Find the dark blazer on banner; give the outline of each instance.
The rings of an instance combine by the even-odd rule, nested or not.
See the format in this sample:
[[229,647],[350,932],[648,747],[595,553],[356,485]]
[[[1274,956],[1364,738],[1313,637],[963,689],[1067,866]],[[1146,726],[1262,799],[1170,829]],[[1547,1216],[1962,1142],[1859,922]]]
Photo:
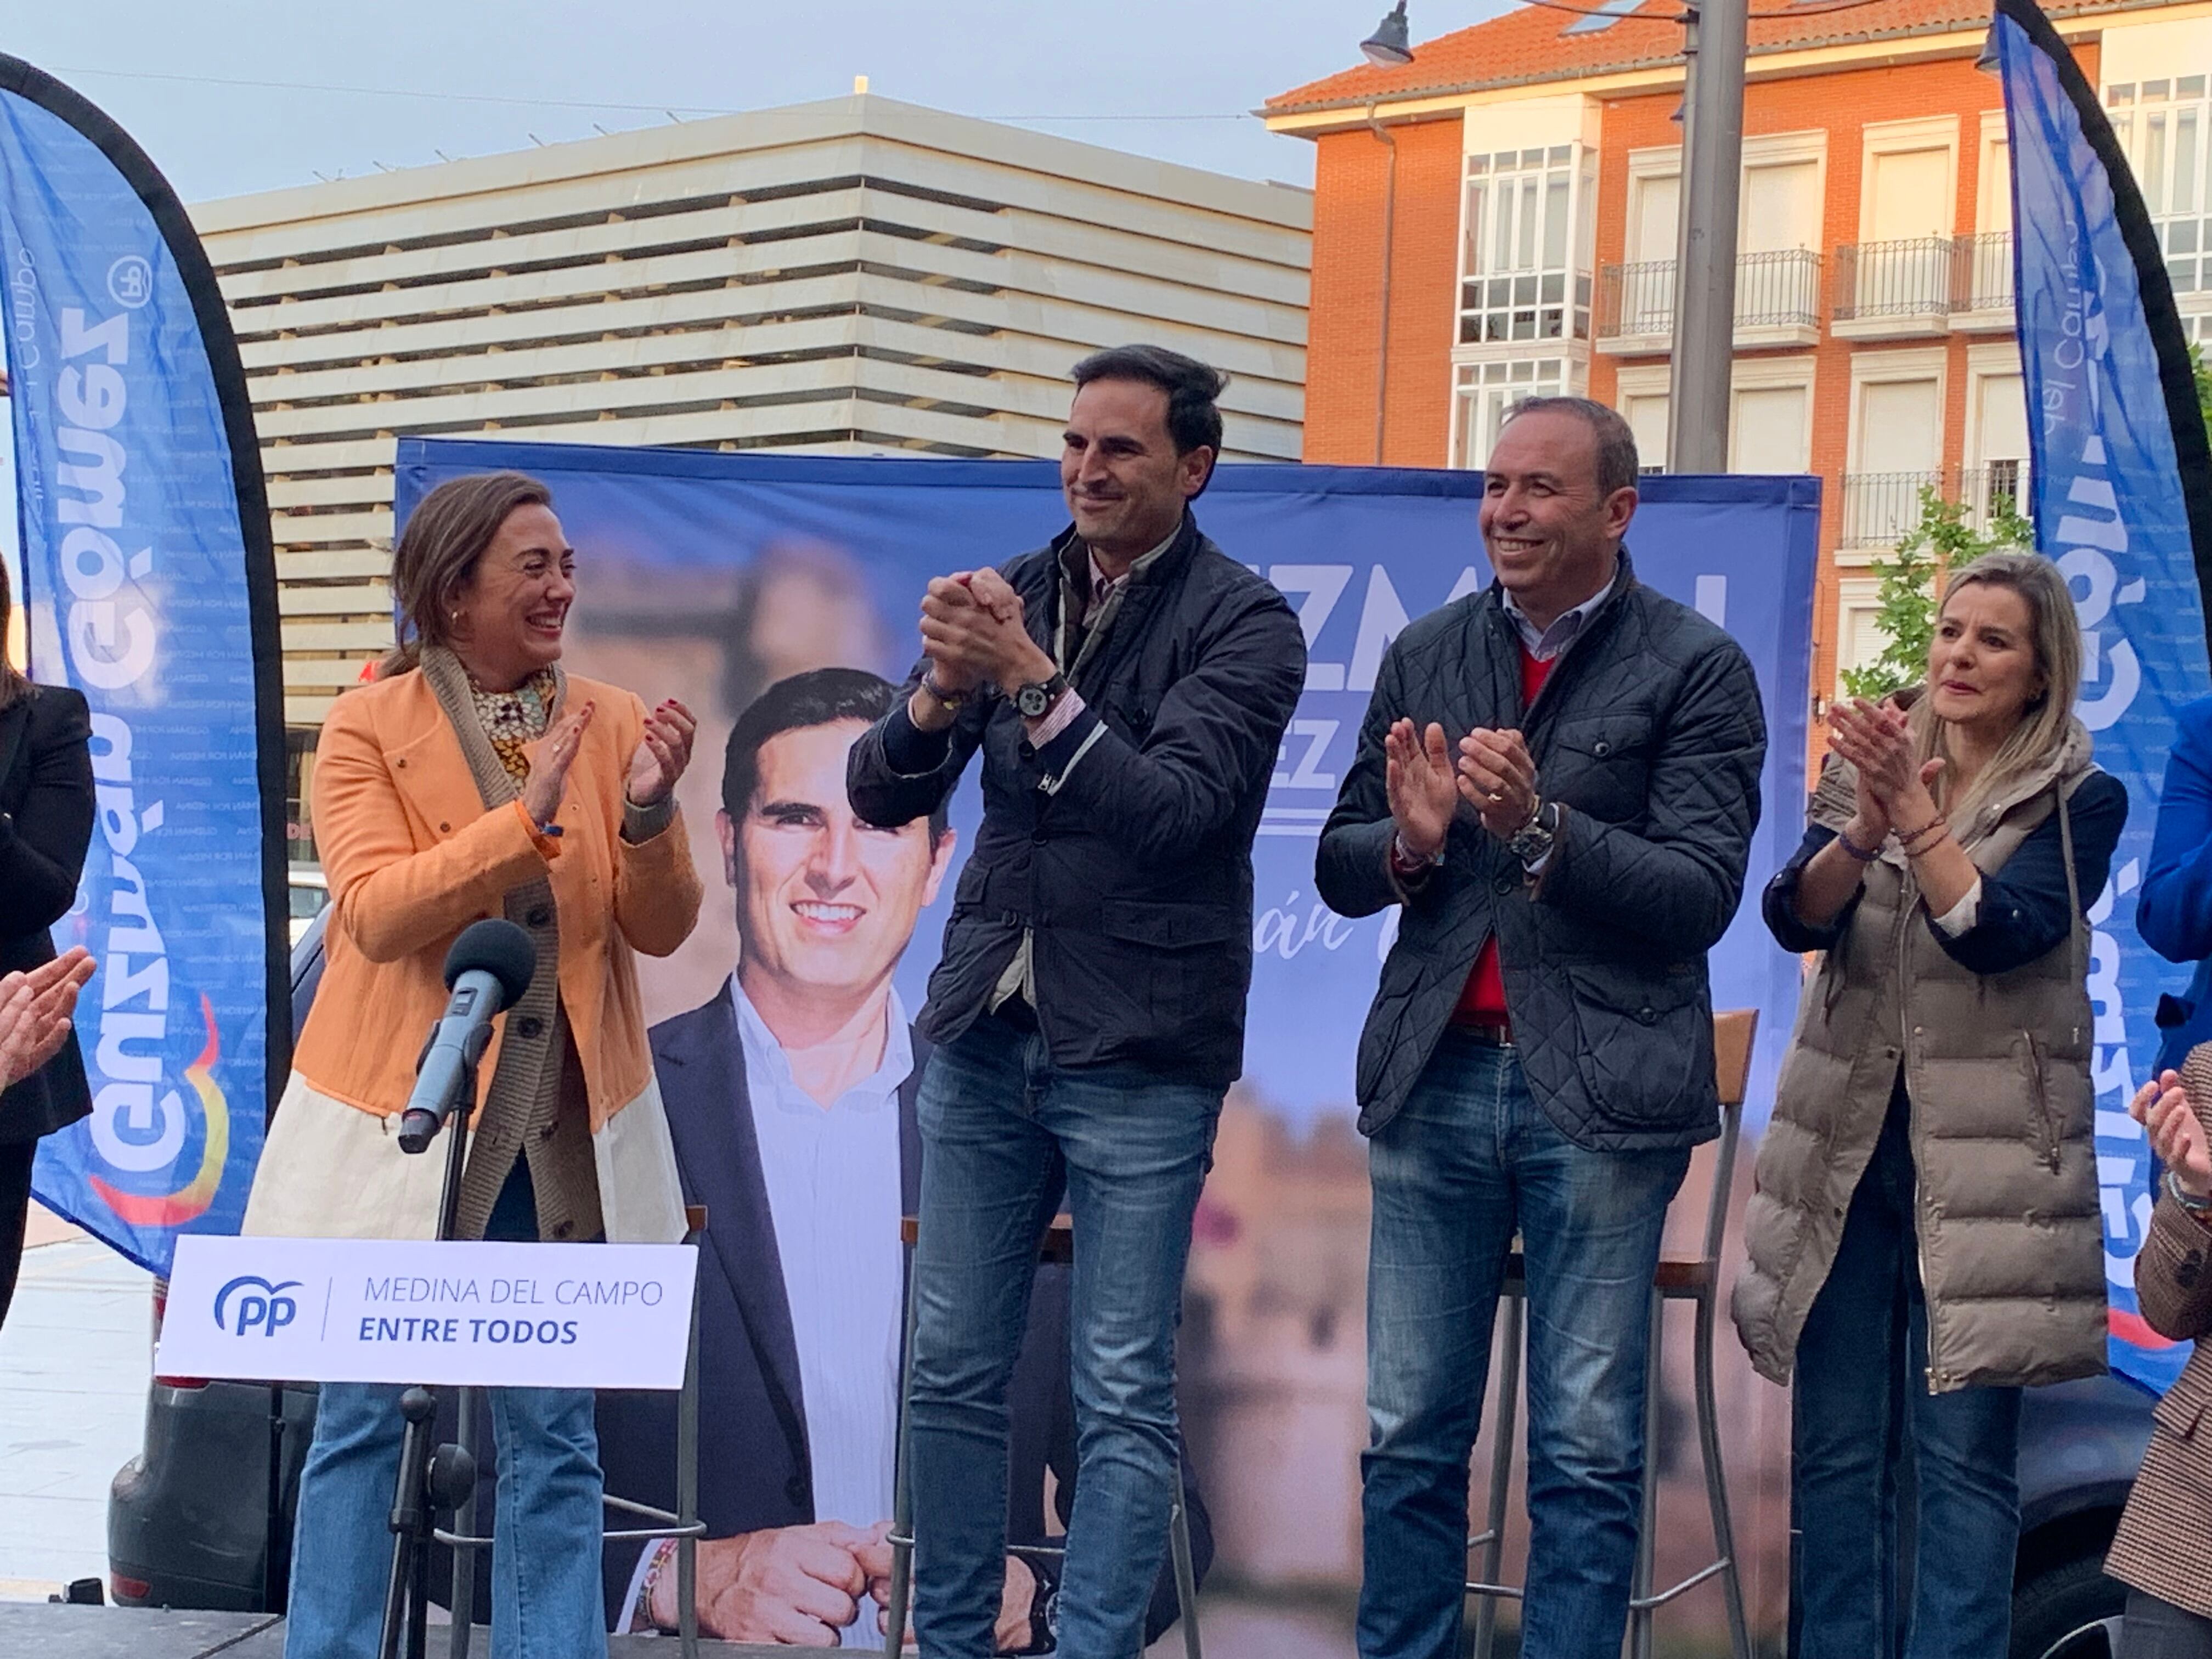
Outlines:
[[[0,973],[26,971],[54,959],[51,928],[72,908],[94,823],[94,793],[88,745],[90,732],[88,703],[74,688],[38,687],[0,712]],[[52,1062],[0,1094],[0,1146],[30,1142],[89,1115],[92,1103],[81,1052],[73,1032]]]
[[[649,1036],[686,1202],[708,1209],[697,1281],[700,1316],[699,1509],[710,1538],[813,1522],[816,1517],[798,1355],[750,1106],[742,1046],[731,989],[727,983],[711,1002],[653,1027]],[[1062,1528],[1073,1495],[1078,1456],[1067,1362],[1068,1272],[1058,1267],[1039,1267],[1026,1332],[1009,1391],[1009,1542],[1016,1546],[1045,1543],[1044,1473],[1054,1471]],[[599,1402],[600,1454],[609,1493],[673,1510],[677,1396],[665,1393],[603,1393]],[[913,1072],[899,1090],[902,1197],[906,1213],[918,1211],[921,1146],[915,1103],[929,1047],[915,1036]],[[605,1554],[605,1584],[611,1620],[619,1619],[641,1546],[612,1545]],[[1201,1580],[1212,1554],[1210,1524],[1186,1458],[1194,1556]],[[1147,1618],[1148,1641],[1171,1625],[1176,1610],[1172,1577],[1164,1568]]]

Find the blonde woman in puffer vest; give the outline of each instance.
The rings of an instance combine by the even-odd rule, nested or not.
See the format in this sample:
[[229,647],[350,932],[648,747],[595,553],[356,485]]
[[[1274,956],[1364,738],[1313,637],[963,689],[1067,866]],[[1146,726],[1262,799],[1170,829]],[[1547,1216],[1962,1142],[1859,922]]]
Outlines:
[[[1974,560],[1951,576],[1934,633],[1925,692],[1905,714],[1855,701],[1832,711],[1834,766],[1814,798],[1803,845],[1764,893],[1764,916],[1784,949],[1824,953],[1804,992],[1746,1218],[1748,1266],[1734,1290],[1734,1319],[1757,1370],[1792,1393],[1793,1588],[1803,1634],[1799,1659],[1856,1659],[1889,1650],[1888,1612],[1878,1587],[1899,1582],[1899,1531],[1917,1539],[1905,1650],[1914,1659],[2003,1659],[2019,1515],[2015,1469],[2021,1389],[2102,1371],[2107,1321],[2094,1151],[2085,908],[2098,897],[2128,808],[2124,787],[2093,764],[2087,732],[2071,713],[2081,672],[2078,626],[2063,575],[2042,556],[2004,552]],[[1899,1528],[1899,1475],[1909,1458],[1917,1473],[1917,1517]]]

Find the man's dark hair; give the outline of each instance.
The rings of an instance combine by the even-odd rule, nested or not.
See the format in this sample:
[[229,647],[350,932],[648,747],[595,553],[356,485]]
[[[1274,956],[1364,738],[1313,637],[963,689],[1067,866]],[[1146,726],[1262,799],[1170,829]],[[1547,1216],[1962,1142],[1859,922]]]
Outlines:
[[1608,496],[1619,489],[1636,487],[1641,472],[1634,434],[1625,418],[1613,409],[1590,398],[1568,396],[1545,396],[1526,398],[1508,411],[1505,424],[1531,413],[1554,412],[1575,416],[1591,428],[1595,442],[1596,483],[1601,495]]
[[[772,684],[740,713],[726,741],[721,802],[733,821],[743,822],[758,784],[758,752],[769,740],[785,732],[849,720],[872,724],[890,710],[896,700],[896,689],[876,673],[845,667],[829,667],[802,672]],[[929,818],[932,844],[944,836],[947,826],[946,808],[941,805]]]
[[1205,446],[1218,459],[1223,441],[1223,421],[1216,402],[1230,377],[1208,364],[1163,347],[1139,343],[1108,349],[1091,354],[1075,365],[1072,376],[1078,389],[1097,380],[1133,380],[1154,386],[1168,395],[1167,428],[1179,456]]

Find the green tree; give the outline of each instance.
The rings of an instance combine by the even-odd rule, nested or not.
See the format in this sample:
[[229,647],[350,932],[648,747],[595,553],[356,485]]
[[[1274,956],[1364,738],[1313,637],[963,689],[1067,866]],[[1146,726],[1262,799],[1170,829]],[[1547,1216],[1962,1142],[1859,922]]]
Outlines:
[[1936,616],[1936,581],[1942,572],[1999,549],[2033,549],[2033,529],[2011,501],[2001,497],[1992,501],[1986,532],[1971,524],[1966,502],[1945,501],[1936,488],[1923,485],[1919,493],[1919,520],[1899,540],[1893,556],[1871,566],[1878,582],[1876,624],[1885,642],[1881,653],[1861,668],[1845,670],[1841,677],[1845,695],[1875,700],[1924,678]]
[[2212,368],[2208,368],[2198,343],[2193,341],[2189,343],[2189,353],[2197,398],[2207,429],[2208,440],[2212,440]]

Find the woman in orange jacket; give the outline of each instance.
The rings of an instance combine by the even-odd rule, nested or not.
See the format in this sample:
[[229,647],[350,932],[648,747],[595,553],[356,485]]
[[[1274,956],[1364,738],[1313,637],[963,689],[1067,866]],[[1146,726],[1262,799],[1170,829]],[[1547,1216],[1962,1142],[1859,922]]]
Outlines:
[[[313,820],[332,896],[323,979],[257,1173],[244,1230],[269,1236],[428,1238],[434,1234],[444,1158],[403,1155],[394,1132],[422,1040],[444,1008],[443,957],[456,935],[474,921],[501,915],[528,932],[538,949],[537,977],[503,1018],[484,1064],[459,1209],[459,1237],[507,1240],[671,1242],[683,1235],[681,1191],[645,1035],[632,953],[671,954],[692,930],[702,893],[672,792],[690,757],[693,718],[673,701],[649,712],[631,693],[563,674],[559,663],[575,566],[544,485],[517,473],[449,480],[425,498],[407,522],[393,558],[403,643],[369,684],[337,699],[319,741]],[[493,1562],[493,1650],[498,1659],[565,1659],[605,1651],[599,1581],[601,1476],[588,1390],[495,1389],[500,1492]],[[325,1385],[301,1490],[286,1647],[288,1659],[369,1659],[379,1637],[402,1426],[393,1386]]]

